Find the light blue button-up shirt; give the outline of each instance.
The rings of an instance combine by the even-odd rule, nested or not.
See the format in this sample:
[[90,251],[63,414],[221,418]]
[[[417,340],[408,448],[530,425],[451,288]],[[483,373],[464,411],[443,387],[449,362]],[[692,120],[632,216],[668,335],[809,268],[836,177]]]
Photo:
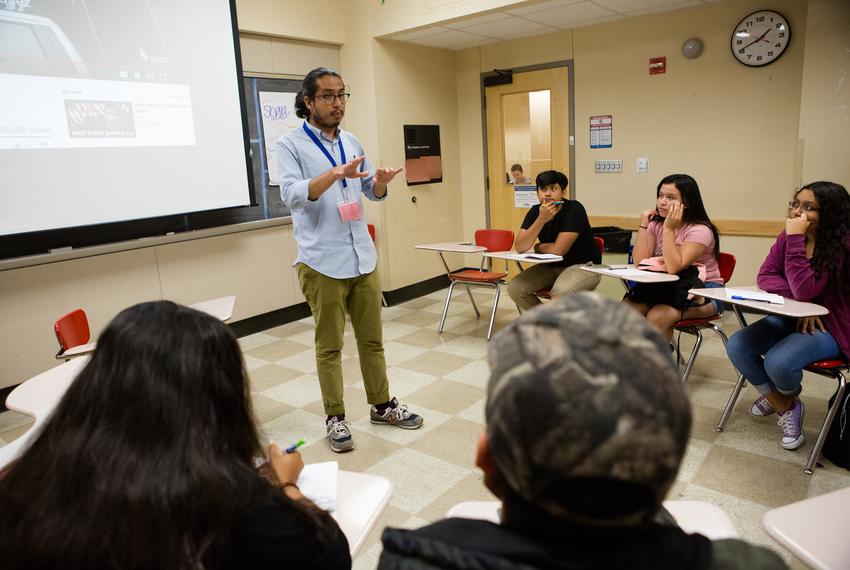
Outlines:
[[[377,198],[373,192],[373,168],[367,157],[360,168],[371,173],[367,178],[346,180],[348,188],[344,188],[341,180],[336,182],[315,201],[309,201],[308,186],[311,179],[333,167],[330,161],[304,131],[303,126],[291,130],[276,142],[276,151],[282,203],[291,209],[297,253],[294,265],[302,263],[327,276],[339,279],[354,277],[372,272],[376,265],[376,251],[368,230],[364,211],[361,219],[348,222],[341,221],[338,204],[343,201],[358,200],[362,212],[361,193],[371,200],[378,201],[387,197]],[[337,136],[332,140],[320,130],[305,122],[338,164],[342,163],[339,142],[341,137],[347,161],[365,155],[362,145],[353,134],[337,128]]]

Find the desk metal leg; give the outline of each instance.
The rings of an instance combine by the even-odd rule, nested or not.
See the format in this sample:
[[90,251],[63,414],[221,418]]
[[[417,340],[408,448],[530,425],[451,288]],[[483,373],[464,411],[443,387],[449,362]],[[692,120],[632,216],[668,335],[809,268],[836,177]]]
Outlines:
[[446,300],[443,312],[440,321],[438,329],[439,333],[442,334],[444,329],[444,326],[447,314],[453,291],[453,289],[457,282],[452,280],[449,287]]
[[[681,379],[682,383],[687,383],[689,377],[703,340],[703,336],[701,330],[697,329],[693,331],[696,337],[696,341],[682,375]],[[679,352],[677,343],[677,345],[677,355]]]
[[469,286],[465,286],[470,299],[472,305],[476,315],[476,318],[480,318],[480,312],[477,306],[473,296],[471,292],[471,288]]
[[494,324],[495,319],[500,296],[500,288],[497,283],[495,286],[495,298],[491,314],[487,335],[487,340],[489,341],[492,335]]
[[844,396],[846,389],[846,380],[844,376],[840,371],[836,370],[835,372],[839,385],[832,405],[829,409],[825,418],[814,447],[804,469],[805,473],[811,475],[818,460],[827,435],[834,418],[839,408],[843,409],[844,401]]
[[[742,389],[745,384],[745,379],[743,375],[739,373],[737,382],[720,418],[718,425],[716,427],[716,432],[722,432]],[[741,328],[745,328],[747,324],[746,320],[739,306],[737,305],[733,305],[733,309]]]

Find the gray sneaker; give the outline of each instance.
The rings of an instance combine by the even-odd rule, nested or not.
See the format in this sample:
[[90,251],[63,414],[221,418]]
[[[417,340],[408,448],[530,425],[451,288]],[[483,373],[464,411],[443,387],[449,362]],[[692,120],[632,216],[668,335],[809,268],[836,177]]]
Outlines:
[[390,400],[390,407],[386,408],[383,413],[379,412],[375,406],[371,406],[370,413],[370,422],[374,424],[385,424],[411,430],[420,428],[424,421],[422,417],[411,412],[408,408],[406,404],[399,403],[395,397]]
[[326,422],[327,438],[329,443],[330,449],[335,452],[344,452],[354,450],[354,445],[348,421],[334,417]]
[[795,399],[794,404],[792,408],[783,413],[779,414],[778,424],[782,433],[781,442],[781,446],[786,449],[791,450],[796,449],[802,445],[804,441],[803,422],[805,408],[801,400]]

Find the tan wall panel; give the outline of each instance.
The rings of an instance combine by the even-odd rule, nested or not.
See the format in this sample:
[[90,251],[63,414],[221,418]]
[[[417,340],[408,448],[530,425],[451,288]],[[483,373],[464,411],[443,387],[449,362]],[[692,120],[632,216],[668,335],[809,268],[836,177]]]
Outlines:
[[529,38],[523,38],[490,44],[481,47],[481,62],[480,72],[489,72],[495,69],[510,69],[514,68],[568,60],[573,58],[573,30],[567,30],[540,35]]
[[280,74],[306,75],[310,71],[318,67],[327,67],[338,71],[340,67],[339,46],[275,38],[272,41],[273,72]]
[[239,31],[335,44],[343,44],[346,40],[346,31],[342,8],[344,0],[313,0],[306,2],[271,0],[237,0],[236,5]]
[[54,358],[58,346],[53,330],[53,324],[57,318],[77,308],[83,308],[87,312],[93,339],[97,336],[105,325],[122,309],[139,302],[161,298],[153,248],[148,248],[0,272],[0,312],[3,316],[0,326],[0,359],[3,363],[0,373],[0,387],[15,385],[59,363]]
[[721,236],[721,251],[733,253],[736,257],[736,267],[730,283],[736,286],[744,286],[755,285],[757,273],[775,240],[775,237]]
[[805,184],[817,180],[832,180],[850,188],[850,91],[850,82],[847,77],[850,66],[850,3],[846,0],[810,0],[808,14],[800,116],[800,135],[803,158],[800,183]]
[[160,246],[156,248],[163,297],[179,302],[189,304],[222,296],[235,295],[237,299],[233,317],[236,321],[297,303],[291,265],[295,255],[291,225]]
[[[403,174],[392,184],[388,200],[382,206],[382,258],[388,261],[388,269],[383,276],[384,288],[395,289],[433,277],[443,272],[435,254],[432,261],[426,253],[414,250],[413,246],[418,243],[457,240],[462,237],[462,220],[463,202],[461,197],[459,151],[460,136],[457,123],[457,93],[454,80],[454,52],[391,41],[373,41],[375,88],[375,104],[379,112],[377,118],[380,158],[386,166],[401,166],[405,160],[403,130],[404,124],[434,124],[440,127],[443,176],[443,183],[406,187]],[[417,203],[411,203],[411,196],[417,196]]]
[[240,46],[243,69],[243,73],[274,73],[274,62],[272,52],[272,38],[269,37],[240,33]]
[[484,202],[486,195],[486,188],[484,180],[484,147],[483,126],[481,112],[481,89],[479,76],[481,54],[479,48],[472,48],[456,53],[457,121],[462,142],[459,146],[459,159],[462,166],[460,174],[460,182],[463,218],[461,236],[473,236],[474,229],[486,227],[487,222]]
[[[575,30],[576,88],[576,195],[593,214],[636,216],[654,203],[657,182],[664,176],[678,171],[690,174],[699,182],[706,208],[712,218],[782,219],[788,196],[796,185],[794,167],[796,158],[806,14],[805,2],[777,0],[770,7],[783,13],[791,22],[793,39],[786,53],[777,62],[759,69],[740,65],[730,54],[729,43],[732,29],[742,16],[764,7],[760,0],[744,0],[681,10]],[[613,114],[613,149],[590,149],[588,122],[590,115]],[[706,47],[701,57],[689,61],[681,53],[682,42],[689,36],[701,37]],[[623,174],[594,174],[594,161],[598,159],[623,159]],[[667,56],[667,74],[652,76],[648,72],[648,59],[657,56]],[[649,173],[635,173],[636,158],[649,157]]]

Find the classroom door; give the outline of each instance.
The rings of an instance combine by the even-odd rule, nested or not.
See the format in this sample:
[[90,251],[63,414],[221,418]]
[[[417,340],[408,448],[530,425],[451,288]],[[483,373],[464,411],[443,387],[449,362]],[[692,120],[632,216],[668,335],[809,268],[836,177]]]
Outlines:
[[511,167],[516,164],[521,165],[525,176],[533,186],[537,174],[545,170],[554,169],[566,173],[571,182],[570,163],[569,85],[568,68],[564,66],[540,70],[514,73],[512,84],[485,87],[486,111],[486,127],[488,151],[488,177],[489,223],[491,228],[518,230],[531,202],[536,203],[536,198],[516,184],[511,174]]

